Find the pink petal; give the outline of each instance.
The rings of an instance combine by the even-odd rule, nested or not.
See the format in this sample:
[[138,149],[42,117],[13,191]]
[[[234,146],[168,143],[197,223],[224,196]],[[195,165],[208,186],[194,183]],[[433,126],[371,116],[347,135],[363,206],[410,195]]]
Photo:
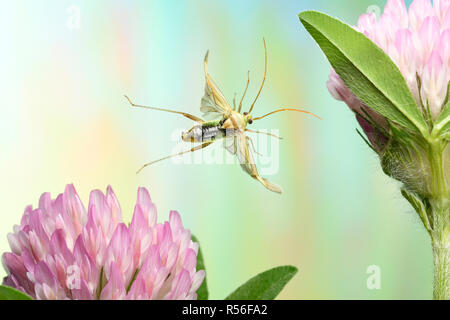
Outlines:
[[386,11],[381,17],[377,31],[374,38],[375,42],[387,53],[389,53],[389,48],[394,45],[395,40],[395,36],[397,32],[401,27],[400,23],[395,15]]
[[35,232],[37,231],[33,230],[29,232],[29,238],[30,244],[34,258],[38,261],[44,259],[45,255],[49,249],[49,240],[46,235],[40,234]]
[[156,208],[152,201],[151,200],[150,195],[147,189],[142,187],[138,189],[138,191],[137,204],[140,205],[149,226],[154,226],[156,222],[157,217]]
[[189,271],[195,270],[197,260],[197,256],[194,250],[193,250],[189,248],[186,250],[186,254],[184,262],[183,268]]
[[137,233],[141,230],[147,230],[149,229],[147,221],[142,209],[140,205],[136,204],[130,226],[130,230]]
[[169,217],[169,221],[172,233],[173,234],[175,239],[177,239],[181,233],[185,231],[185,230],[182,224],[181,218],[178,212],[176,211],[170,211]]
[[172,290],[165,298],[166,299],[173,300],[177,300],[184,299],[187,295],[189,292],[191,284],[191,280],[189,274],[186,270],[182,270],[178,275],[174,281],[174,286]]
[[12,233],[9,233],[7,236],[8,242],[10,246],[12,252],[16,254],[20,255],[22,250],[21,247],[19,239],[17,235]]
[[28,277],[29,273],[33,273],[34,271],[35,266],[37,262],[31,252],[27,250],[24,250],[21,255],[21,258],[26,269],[28,271],[27,275]]
[[422,75],[422,83],[423,81],[422,92],[423,102],[426,108],[428,102],[433,117],[437,116],[441,111],[442,105],[445,99],[447,91],[447,82],[448,84],[446,65],[445,67],[443,61],[441,58],[439,52],[433,51]]
[[415,41],[416,41],[416,48],[418,51],[421,63],[424,64],[427,62],[431,54],[439,40],[440,36],[440,26],[438,21],[436,17],[427,17],[424,21],[419,31],[418,36]]
[[172,269],[177,261],[179,248],[178,247],[175,243],[174,243],[170,245],[168,250],[167,252],[167,256],[165,260],[165,264],[167,268]]
[[37,263],[35,268],[34,275],[36,284],[35,288],[36,294],[36,299],[52,300],[63,299],[66,295],[64,289],[59,285],[57,280],[55,276],[48,267],[46,263],[41,261]]
[[133,252],[133,260],[134,268],[138,268],[142,263],[142,255],[147,251],[150,246],[152,242],[152,237],[153,237],[151,228],[149,227],[140,205],[136,205],[130,226],[131,245],[131,249]]
[[32,206],[27,206],[22,217],[21,222],[21,226],[22,228],[29,224],[29,220],[31,213],[32,215],[33,210]]
[[450,29],[446,29],[442,34],[439,42],[439,46],[438,50],[440,53],[442,58],[448,69],[449,71],[450,69]]
[[194,293],[198,290],[205,278],[206,274],[204,270],[199,270],[201,271],[196,272],[193,277],[192,280],[192,284],[190,289],[190,293]]
[[340,101],[344,101],[344,97],[340,94],[339,89],[339,88],[343,86],[343,82],[341,85],[341,81],[340,79],[337,75],[333,69],[330,74],[329,78],[326,84],[329,91],[333,98]]
[[61,255],[67,262],[69,264],[73,263],[73,256],[71,252],[67,246],[64,231],[60,229],[59,229],[55,231],[51,237],[50,242],[50,249],[49,251],[54,255]]
[[374,34],[375,27],[377,26],[377,18],[375,14],[373,13],[369,13],[371,14],[365,14],[361,15],[358,21],[358,30],[363,33],[368,37],[372,39],[372,38]]
[[[28,233],[30,232],[30,226],[28,225],[24,227],[24,230],[21,230],[20,231],[16,233],[18,239],[20,243],[22,253],[25,250],[31,252],[32,249],[31,246],[29,239]],[[27,231],[25,231],[26,228]]]
[[67,185],[62,198],[62,205],[64,206],[65,212],[64,217],[73,231],[73,239],[77,238],[77,235],[81,233],[83,225],[84,225],[87,219],[87,216],[85,208],[78,195],[73,185]]
[[422,26],[422,24],[427,17],[433,17],[434,15],[434,11],[430,0],[414,0],[410,6],[409,9],[409,18],[410,26],[411,26],[413,30],[419,30]]
[[114,228],[122,221],[122,217],[121,208],[117,198],[111,186],[108,186],[107,189],[106,195],[106,199],[107,203],[111,210],[111,215],[114,222]]
[[93,296],[96,291],[99,281],[100,271],[102,266],[97,264],[96,265],[95,257],[91,257],[86,249],[83,238],[82,236],[79,236],[75,244],[74,251],[74,255],[75,261],[74,265],[78,267],[80,272],[81,279],[85,279],[90,292]]
[[26,275],[27,271],[21,258],[18,256],[12,253],[7,252],[2,255],[2,262],[3,266],[7,273],[16,275],[20,279],[26,278]]
[[145,282],[143,278],[138,276],[134,282],[133,283],[127,295],[127,299],[130,300],[147,300],[149,295],[147,293]]
[[106,247],[108,240],[105,235],[105,233],[101,225],[100,213],[95,205],[89,207],[88,221],[82,233],[83,238],[85,246],[91,257],[95,260],[98,265],[103,265],[104,260],[106,252]]
[[450,8],[450,0],[434,0],[433,2],[436,15],[439,19],[442,22],[444,19],[448,9]]
[[53,211],[53,207],[50,193],[47,192],[42,194],[39,200],[39,208],[41,211],[42,212],[52,216]]
[[75,300],[92,300],[95,298],[94,297],[91,292],[91,291],[88,286],[88,283],[83,279],[81,279],[80,286],[80,288],[78,289],[72,289],[72,299]]
[[95,190],[90,193],[89,208],[89,212],[95,208],[97,215],[95,216],[96,222],[101,229],[103,236],[107,242],[110,240],[116,226],[115,222],[112,218],[112,214],[111,209],[108,204],[105,195],[99,190]]
[[384,10],[384,13],[388,13],[394,16],[395,17],[399,24],[400,28],[407,28],[409,23],[409,19],[407,9],[404,0],[388,0]]
[[444,19],[443,17],[441,24],[441,29],[444,30],[450,29],[450,9],[449,7],[444,15]]
[[125,281],[129,281],[131,278],[135,270],[132,258],[134,254],[133,250],[130,250],[130,237],[129,230],[125,224],[121,223],[117,227],[108,246],[105,261],[105,274],[109,278],[111,270],[109,270],[109,267],[113,261],[114,264],[124,276]]
[[126,296],[126,290],[123,278],[118,266],[113,262],[112,262],[108,269],[110,270],[109,279],[108,277],[108,282],[101,292],[101,300],[123,300]]

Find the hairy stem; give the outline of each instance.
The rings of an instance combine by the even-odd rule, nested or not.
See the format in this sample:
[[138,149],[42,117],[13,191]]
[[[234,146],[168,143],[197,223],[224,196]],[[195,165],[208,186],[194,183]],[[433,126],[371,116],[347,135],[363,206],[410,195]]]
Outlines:
[[450,300],[450,191],[446,183],[443,162],[443,153],[445,146],[440,141],[436,141],[430,144],[429,158],[432,177],[431,194],[429,199],[430,209],[430,213],[432,220],[432,227],[431,236],[434,260],[434,283],[433,298],[436,300]]
[[434,236],[433,241],[434,269],[434,281],[433,298],[436,300],[450,300],[450,244],[447,237],[442,237]]

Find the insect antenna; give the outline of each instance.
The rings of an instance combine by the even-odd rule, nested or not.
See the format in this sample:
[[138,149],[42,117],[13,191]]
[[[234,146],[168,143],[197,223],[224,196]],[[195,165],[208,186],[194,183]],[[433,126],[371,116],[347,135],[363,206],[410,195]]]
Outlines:
[[298,109],[284,108],[285,109],[280,109],[269,113],[263,116],[255,118],[252,119],[255,120],[260,120],[264,118],[274,114],[277,113],[286,111],[290,111],[303,113],[311,115],[321,120],[322,120],[322,118],[318,116],[313,113],[303,110]]
[[265,83],[267,71],[267,49],[265,39],[263,36],[264,49],[265,51],[265,60],[264,75],[262,83],[258,93],[254,101],[251,106],[250,111],[249,109],[248,114],[250,114],[253,109],[254,106],[260,95],[262,90]]
[[284,139],[276,135],[270,133],[258,131],[253,130],[249,129],[246,128],[245,131],[248,132],[257,134],[261,134],[265,135],[281,140],[282,140]]
[[250,80],[250,71],[248,71],[248,79],[247,84],[242,97],[239,104],[238,112],[240,113],[242,108],[242,104],[247,92],[249,86]]

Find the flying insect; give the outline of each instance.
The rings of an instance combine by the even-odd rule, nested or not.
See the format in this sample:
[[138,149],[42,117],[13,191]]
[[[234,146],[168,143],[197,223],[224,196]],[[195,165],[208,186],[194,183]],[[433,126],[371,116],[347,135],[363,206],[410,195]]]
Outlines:
[[279,109],[262,116],[253,118],[251,114],[265,84],[267,72],[267,49],[265,39],[263,38],[265,57],[264,76],[260,87],[256,97],[247,112],[242,112],[243,102],[247,92],[250,82],[250,75],[248,72],[248,80],[243,94],[238,107],[234,98],[232,108],[208,72],[208,64],[209,50],[206,54],[204,61],[204,65],[206,81],[205,92],[201,102],[200,110],[203,114],[203,119],[188,113],[167,109],[141,105],[133,103],[129,97],[125,96],[132,107],[142,108],[179,114],[197,123],[191,129],[186,132],[182,133],[182,141],[187,142],[196,143],[197,145],[188,150],[181,152],[147,163],[140,168],[137,173],[141,172],[145,168],[158,162],[188,153],[194,152],[205,148],[220,140],[224,141],[224,146],[231,154],[236,155],[243,170],[253,178],[263,184],[268,190],[278,193],[282,193],[282,189],[277,185],[260,176],[250,148],[250,143],[256,153],[252,140],[246,134],[247,132],[259,134],[265,134],[280,139],[281,138],[271,134],[252,130],[247,128],[252,123],[279,112],[289,111],[305,113],[321,119],[321,118],[314,114],[304,110],[288,108]]

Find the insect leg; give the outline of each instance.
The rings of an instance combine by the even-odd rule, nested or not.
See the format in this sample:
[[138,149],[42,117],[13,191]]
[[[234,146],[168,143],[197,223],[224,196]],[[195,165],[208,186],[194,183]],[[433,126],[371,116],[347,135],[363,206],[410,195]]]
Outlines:
[[264,132],[256,131],[249,129],[244,130],[251,133],[262,134],[264,134],[281,140],[284,139],[280,137],[273,134],[268,133]]
[[233,117],[230,117],[230,119],[232,123],[234,128],[233,129],[237,130],[241,133],[243,133],[243,131],[239,126],[239,125]]
[[[248,170],[250,171],[247,171],[250,175],[253,178],[257,180],[261,183],[269,190],[276,193],[282,193],[282,189],[277,185],[264,178],[261,177],[258,172],[256,165],[254,163],[249,165]],[[250,163],[249,158],[247,155],[246,158],[247,163]]]
[[256,179],[260,182],[269,190],[273,192],[281,194],[282,192],[282,191],[281,187],[273,183],[268,180],[263,178],[258,175],[254,178]]
[[149,166],[158,162],[172,158],[178,156],[192,152],[194,152],[207,147],[208,146],[214,142],[207,142],[192,148],[189,150],[185,151],[175,154],[153,161],[142,166],[137,172],[138,175],[144,168],[145,168]]
[[253,140],[250,137],[246,136],[246,138],[250,143],[254,152],[258,155],[260,156],[264,156],[256,150]]
[[204,121],[201,119],[193,115],[183,112],[176,111],[167,109],[153,107],[140,105],[134,104],[129,97],[125,95],[125,97],[128,101],[132,107],[136,107],[154,110],[161,111],[178,114],[182,115],[191,120],[195,121],[199,123],[203,123]]

